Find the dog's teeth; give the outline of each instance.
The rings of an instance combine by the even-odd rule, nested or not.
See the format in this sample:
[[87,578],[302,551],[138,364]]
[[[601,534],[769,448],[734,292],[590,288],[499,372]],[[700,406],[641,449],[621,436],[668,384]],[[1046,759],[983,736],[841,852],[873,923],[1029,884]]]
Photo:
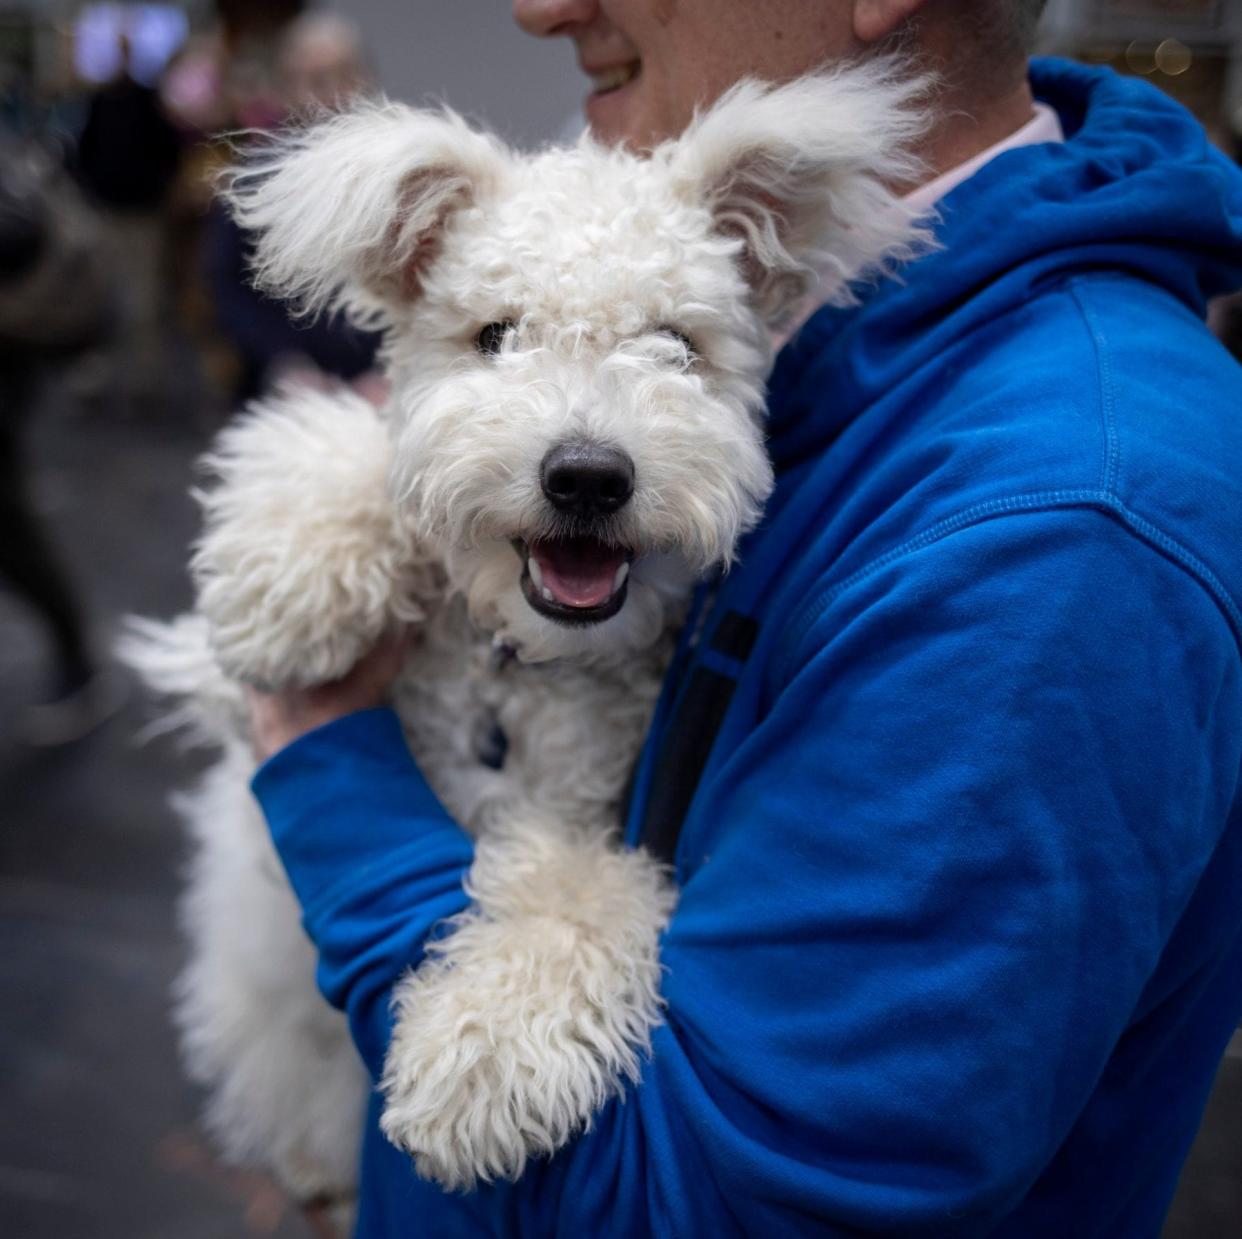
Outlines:
[[545,586],[542,589],[541,593],[544,600],[550,602],[555,602],[555,598],[551,590]]
[[542,570],[537,560],[532,555],[528,562],[530,577],[536,589],[543,589],[543,577]]
[[622,587],[628,576],[630,566],[628,562],[623,562],[618,568],[614,578],[612,589],[614,594]]

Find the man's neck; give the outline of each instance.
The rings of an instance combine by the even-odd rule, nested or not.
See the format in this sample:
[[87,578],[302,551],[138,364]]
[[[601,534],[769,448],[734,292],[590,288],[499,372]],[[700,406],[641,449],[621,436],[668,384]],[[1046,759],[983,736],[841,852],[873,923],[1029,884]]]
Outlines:
[[1009,137],[1029,122],[1034,114],[1034,101],[1028,81],[1023,76],[1004,94],[991,96],[985,101],[959,99],[948,93],[936,103],[939,117],[920,152],[927,168],[922,183],[927,183],[963,164]]

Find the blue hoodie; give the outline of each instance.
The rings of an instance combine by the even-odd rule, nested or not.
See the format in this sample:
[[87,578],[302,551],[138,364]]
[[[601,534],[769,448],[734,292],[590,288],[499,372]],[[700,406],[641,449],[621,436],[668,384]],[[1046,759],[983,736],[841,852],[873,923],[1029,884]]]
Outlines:
[[[1202,326],[1206,297],[1242,285],[1242,180],[1186,112],[1146,85],[1064,62],[1035,62],[1033,87],[1060,115],[1068,141],[1003,153],[942,202],[941,247],[849,309],[823,309],[782,353],[770,384],[771,446],[779,481],[766,519],[685,633],[638,771],[627,835],[674,857],[682,897],[662,946],[668,1010],[640,1085],[602,1111],[590,1132],[519,1180],[452,1197],[421,1181],[371,1124],[364,1155],[359,1235],[710,1236],[1156,1237],[1225,1045],[1242,1012],[1242,663],[1242,476],[1242,373]],[[321,957],[322,990],[349,1014],[362,1055],[377,1074],[390,1030],[389,991],[438,919],[459,909],[471,848],[415,771],[392,714],[373,710],[313,732],[267,762],[254,782]]]

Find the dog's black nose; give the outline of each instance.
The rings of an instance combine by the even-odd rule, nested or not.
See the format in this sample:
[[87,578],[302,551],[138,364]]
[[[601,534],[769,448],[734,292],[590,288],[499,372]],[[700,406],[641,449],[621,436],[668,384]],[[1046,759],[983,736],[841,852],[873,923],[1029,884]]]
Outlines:
[[541,463],[540,478],[542,489],[549,502],[561,512],[581,517],[591,517],[610,514],[622,508],[633,495],[634,465],[628,454],[616,448],[590,443],[579,442],[559,445],[548,452]]

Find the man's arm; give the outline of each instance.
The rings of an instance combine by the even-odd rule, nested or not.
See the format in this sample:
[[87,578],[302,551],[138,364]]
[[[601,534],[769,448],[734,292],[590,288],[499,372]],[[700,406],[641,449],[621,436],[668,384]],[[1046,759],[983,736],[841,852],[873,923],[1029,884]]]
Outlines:
[[[1067,1136],[1132,1016],[1225,825],[1242,746],[1238,652],[1227,621],[1199,582],[1102,513],[1067,510],[1002,517],[952,534],[857,581],[825,609],[757,730],[698,796],[682,837],[695,860],[663,945],[668,1011],[640,1086],[604,1110],[589,1134],[515,1183],[485,1190],[482,1203],[507,1225],[542,1234],[551,1211],[564,1233],[955,1235],[983,1234],[1018,1203]],[[378,714],[334,724],[274,758],[256,784],[321,954],[328,995],[349,1009],[373,1070],[378,1060],[386,995],[438,916],[456,910],[469,849],[392,740],[392,717]],[[263,786],[282,779],[300,810]],[[344,874],[330,893],[315,873]]]
[[402,974],[421,960],[426,940],[435,925],[468,905],[461,881],[472,860],[472,841],[448,816],[413,765],[397,716],[385,708],[347,715],[308,733],[261,766],[252,783],[271,827],[274,840],[303,910],[303,922],[319,953],[318,982],[327,999],[347,1012],[355,1040],[373,1078],[379,1078],[392,1026],[389,1009],[392,987]]

